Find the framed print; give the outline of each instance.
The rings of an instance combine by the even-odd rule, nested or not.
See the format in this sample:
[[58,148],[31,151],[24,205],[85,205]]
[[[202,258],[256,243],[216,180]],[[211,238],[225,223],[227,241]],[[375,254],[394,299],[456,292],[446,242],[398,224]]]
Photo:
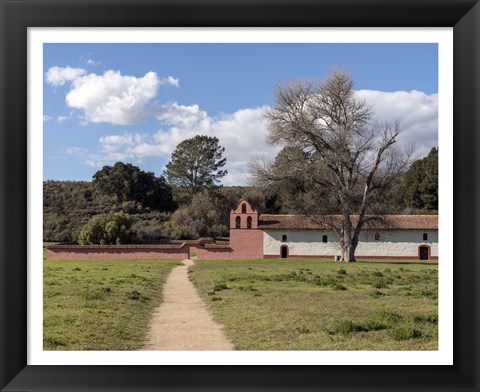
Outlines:
[[[480,4],[475,1],[342,1],[260,2],[158,1],[65,1],[61,2],[1,0],[1,107],[0,242],[1,260],[0,390],[334,390],[415,390],[478,391],[480,387],[479,338],[479,188]],[[172,43],[196,45],[220,62],[222,56],[213,49],[216,44],[235,43],[228,55],[233,58],[254,58],[248,44],[260,44],[279,59],[283,57],[266,44],[318,44],[321,31],[344,45],[371,31],[367,43],[385,42],[378,29],[390,38],[389,28],[396,31],[395,44],[423,43],[422,52],[438,48],[438,74],[429,75],[435,85],[425,99],[439,99],[437,128],[440,147],[440,206],[451,203],[450,217],[439,225],[440,282],[443,288],[433,302],[440,303],[440,313],[436,316],[438,343],[424,339],[426,346],[411,345],[408,353],[380,347],[377,352],[339,345],[319,356],[316,346],[296,352],[260,348],[264,351],[201,352],[151,351],[147,353],[129,351],[128,344],[106,356],[103,346],[73,346],[69,352],[51,349],[66,344],[56,335],[41,335],[45,328],[42,282],[43,270],[34,264],[42,229],[42,201],[35,198],[35,185],[44,182],[42,167],[60,173],[62,159],[47,160],[36,152],[54,143],[97,169],[131,153],[148,167],[148,151],[159,151],[166,142],[159,133],[149,135],[138,133],[101,134],[97,153],[89,153],[83,144],[67,145],[61,133],[50,132],[48,141],[36,121],[59,125],[74,118],[78,135],[101,122],[125,127],[141,121],[147,127],[147,111],[172,133],[191,135],[185,129],[202,123],[222,133],[222,122],[244,129],[249,125],[231,120],[244,114],[233,103],[229,113],[211,117],[186,96],[190,106],[172,101],[173,93],[165,92],[165,106],[150,101],[159,85],[178,88],[182,81],[173,74],[158,75],[149,69],[147,53],[136,49],[148,42],[144,49],[154,50],[168,44],[171,55],[195,65],[203,54],[193,51],[183,58]],[[95,43],[114,60],[123,54],[108,44],[129,43],[129,72],[122,75],[112,63],[104,65],[94,56],[72,51],[84,64],[83,68],[64,60],[56,62],[72,43]],[[244,203],[230,213],[230,229],[258,229],[256,211]],[[287,242],[295,233],[291,231],[278,238],[269,238],[273,251],[263,248],[260,258],[288,258],[296,249]],[[236,253],[231,236],[228,251],[225,245],[204,238],[189,245],[195,256]],[[427,138],[429,123],[413,114],[429,110],[428,105],[413,100],[407,110],[416,136]],[[414,248],[415,258],[431,260],[439,257],[424,218],[422,243]],[[423,76],[419,65],[400,58],[395,66],[385,63],[399,77],[401,67]],[[392,86],[390,95],[377,96],[377,101],[394,101],[399,108],[405,103]],[[250,85],[253,93],[268,73],[260,74],[261,60],[248,72],[259,72]],[[376,320],[371,329],[390,329],[402,316],[389,314],[389,325]],[[347,270],[339,269],[334,283],[329,283],[336,291],[348,291],[342,283]],[[127,292],[128,299],[140,304],[151,298],[135,290]],[[213,301],[222,301],[220,290],[227,290],[227,284],[216,282],[218,287],[208,294]],[[350,56],[367,56],[367,48],[353,45],[347,47]],[[222,78],[222,72],[210,73],[207,64],[195,78]],[[426,287],[420,294],[427,313],[433,293]],[[165,255],[184,246],[172,242],[160,249]],[[50,257],[67,250],[58,246],[45,250]],[[108,286],[88,294],[100,297],[112,291]],[[421,329],[402,329],[399,333],[422,336]],[[126,87],[119,100],[111,99],[119,85]],[[366,325],[350,323],[347,327],[365,333]],[[57,113],[50,104],[55,98],[65,110]],[[108,86],[102,91],[88,83],[93,80]],[[251,247],[257,237],[249,237],[240,244]],[[293,51],[292,68],[303,52]],[[376,232],[371,241],[382,241],[383,232]],[[384,295],[378,278],[377,289],[374,295]],[[86,242],[90,253],[96,252],[95,244]],[[175,119],[181,112],[189,114],[189,119]],[[224,71],[243,71],[228,64]],[[309,334],[309,326],[301,326],[300,333]],[[242,287],[242,291],[259,291],[251,286]],[[248,215],[244,223],[233,215]],[[329,237],[324,233],[321,243],[329,244]],[[63,30],[63,41],[54,37]],[[112,247],[121,244],[121,233]],[[295,274],[295,279],[314,281]],[[448,359],[436,360],[438,352]],[[231,178],[243,174],[232,170]],[[251,109],[247,119],[256,119]],[[91,67],[103,67],[103,74]],[[141,199],[143,209],[149,202]],[[409,257],[398,253],[398,259]]]

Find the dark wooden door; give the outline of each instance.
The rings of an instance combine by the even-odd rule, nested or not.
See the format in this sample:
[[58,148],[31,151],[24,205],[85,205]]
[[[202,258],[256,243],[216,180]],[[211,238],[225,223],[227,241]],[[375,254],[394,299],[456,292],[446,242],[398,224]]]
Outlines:
[[428,260],[429,258],[429,251],[428,247],[424,246],[421,246],[419,251],[420,255],[420,260]]
[[287,258],[288,254],[288,250],[287,246],[282,246],[281,249],[281,258]]

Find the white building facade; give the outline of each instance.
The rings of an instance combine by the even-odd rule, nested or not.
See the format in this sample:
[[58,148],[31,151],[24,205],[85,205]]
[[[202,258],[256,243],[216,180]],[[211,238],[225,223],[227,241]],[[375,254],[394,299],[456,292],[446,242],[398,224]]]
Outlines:
[[[197,249],[197,259],[247,259],[270,258],[325,258],[334,259],[342,253],[339,238],[333,228],[341,227],[341,216],[335,215],[311,217],[296,215],[282,215],[260,214],[253,208],[247,200],[243,199],[230,213],[230,239],[228,244],[208,244]],[[438,215],[377,215],[368,217],[362,228],[355,254],[356,259],[423,260],[438,260]],[[354,228],[358,220],[357,216],[351,216],[352,224]]]
[[[438,259],[438,215],[378,215],[368,217],[360,233],[359,240],[355,253],[356,259],[405,259],[434,260]],[[288,257],[306,258],[310,257],[321,258],[334,258],[341,255],[340,238],[333,228],[341,226],[341,216],[337,215],[310,217],[295,215],[275,215],[263,214],[258,217],[258,229],[263,231],[263,254],[265,258]],[[357,216],[351,216],[352,224],[354,228],[357,221]]]
[[[356,252],[356,258],[421,259],[429,260],[438,259],[438,230],[391,230],[365,230],[361,232]],[[299,257],[318,257],[333,258],[340,254],[340,245],[338,235],[333,230],[319,230],[263,229],[263,251],[266,258],[282,257],[282,251],[284,257]]]

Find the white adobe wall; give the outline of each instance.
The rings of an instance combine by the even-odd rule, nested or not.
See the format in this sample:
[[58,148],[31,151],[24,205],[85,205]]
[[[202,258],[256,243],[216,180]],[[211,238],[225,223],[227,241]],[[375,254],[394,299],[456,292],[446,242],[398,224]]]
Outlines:
[[[402,230],[385,230],[381,231],[363,231],[360,235],[360,241],[355,254],[362,256],[403,256],[418,257],[418,247],[421,245],[429,245],[431,248],[431,256],[438,256],[438,231]],[[280,255],[280,247],[288,244],[289,256],[317,256],[322,255],[331,256],[340,254],[340,247],[337,236],[333,231],[307,230],[264,230],[264,255],[269,256],[276,256]],[[328,240],[327,244],[322,242],[323,235],[328,235]],[[423,233],[428,233],[428,241],[423,241]],[[375,233],[380,234],[380,238],[377,242],[374,237]],[[282,243],[282,235],[287,235],[287,241]]]
[[[335,255],[339,253],[339,246],[336,234],[332,231],[303,230],[264,230],[264,255],[280,255],[280,247],[287,244],[290,256],[301,255],[309,255],[313,256],[318,255]],[[327,235],[328,242],[323,244],[322,239],[323,235]],[[287,241],[282,243],[282,236],[287,234]]]

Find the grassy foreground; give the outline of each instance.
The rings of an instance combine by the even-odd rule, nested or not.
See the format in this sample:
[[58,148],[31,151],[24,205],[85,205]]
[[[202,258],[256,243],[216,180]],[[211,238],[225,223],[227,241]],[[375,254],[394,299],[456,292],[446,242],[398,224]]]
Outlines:
[[44,318],[43,327],[44,350],[136,350],[141,348],[146,333],[151,312],[161,301],[161,289],[166,277],[172,268],[180,263],[174,260],[95,260],[89,261],[67,260],[50,260],[44,262]]
[[391,261],[361,262],[346,264],[323,260],[301,259],[282,260],[197,261],[190,271],[190,277],[213,312],[216,320],[224,325],[228,335],[239,350],[438,350],[438,266],[436,262],[399,262]]

